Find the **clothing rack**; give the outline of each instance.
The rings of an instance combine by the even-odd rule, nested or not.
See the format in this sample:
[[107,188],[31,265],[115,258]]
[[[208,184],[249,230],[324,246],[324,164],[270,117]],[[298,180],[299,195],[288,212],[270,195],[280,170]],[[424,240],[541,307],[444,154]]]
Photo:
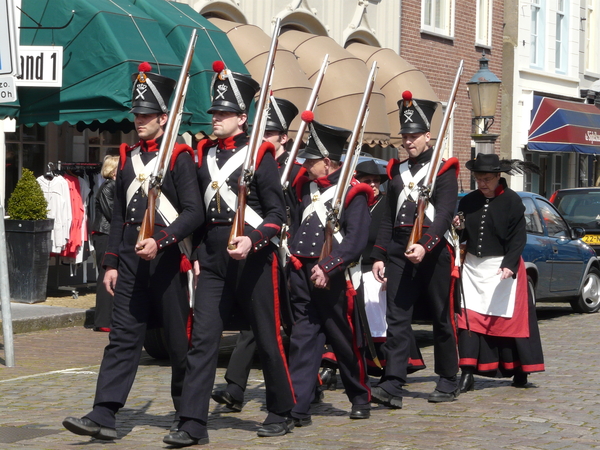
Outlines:
[[[69,265],[61,264],[59,256],[53,256],[54,263],[50,265],[53,277],[49,277],[48,287],[53,289],[70,291],[74,299],[78,298],[79,293],[77,288],[84,287],[89,287],[91,283],[88,282],[88,263],[93,265],[91,253],[83,261],[80,268],[77,268],[73,265]],[[88,162],[68,162],[58,161],[56,164],[52,162],[48,162],[48,171],[45,176],[50,179],[52,174],[53,176],[63,174],[67,171],[74,172],[84,172],[90,175],[101,172],[102,163]],[[81,282],[67,282],[68,284],[61,283],[61,279],[67,276],[63,271],[70,270],[70,277],[75,277]],[[85,252],[89,252],[87,241],[84,244]],[[76,273],[80,270],[82,271],[80,275]]]
[[84,162],[66,162],[58,161],[57,166],[58,170],[84,170],[88,171],[99,172],[102,167],[102,163]]

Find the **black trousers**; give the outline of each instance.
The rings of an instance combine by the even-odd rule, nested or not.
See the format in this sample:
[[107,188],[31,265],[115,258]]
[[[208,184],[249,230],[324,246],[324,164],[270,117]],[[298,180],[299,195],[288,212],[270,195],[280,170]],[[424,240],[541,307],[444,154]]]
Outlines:
[[243,402],[243,395],[245,391],[249,376],[252,366],[257,346],[252,330],[241,330],[236,342],[236,346],[231,355],[224,378],[228,382],[227,391],[237,400]]
[[414,305],[418,302],[425,302],[433,320],[434,354],[434,372],[443,377],[452,377],[458,373],[458,356],[455,324],[449,296],[451,277],[451,257],[446,245],[439,243],[418,265],[414,265],[403,256],[403,247],[391,245],[389,250],[390,262],[386,265],[387,289],[387,303],[386,320],[388,325],[387,339],[383,349],[386,359],[385,373],[378,385],[391,394],[397,396],[402,396],[402,387],[406,382],[412,330],[411,325]]
[[239,308],[249,321],[255,337],[265,379],[268,416],[264,424],[284,422],[294,404],[293,392],[282,341],[278,291],[279,267],[274,246],[270,245],[256,253],[251,253],[245,261],[237,261],[231,258],[226,250],[231,226],[216,226],[209,230],[200,248],[201,273],[197,284],[194,308],[194,323],[192,337],[192,347],[189,353],[180,417],[206,422],[208,418],[210,397],[215,378],[220,339],[224,324],[228,322],[234,309]]
[[[120,258],[113,307],[113,315],[109,343],[105,349],[98,378],[94,405],[113,403],[122,407],[125,403],[136,375],[148,323],[157,321],[164,328],[166,342],[172,368],[171,389],[175,410],[179,410],[185,369],[186,356],[189,345],[186,327],[190,309],[187,288],[186,274],[180,272],[180,251],[177,245],[171,246],[160,252],[153,261],[144,261],[135,254],[134,247],[138,234],[137,226],[125,225],[123,243],[120,250]],[[88,417],[104,426],[114,427],[114,417],[107,422],[107,417],[97,417],[93,411]]]
[[96,298],[94,320],[94,328],[110,328],[111,322],[113,303],[113,296],[107,292],[103,282],[105,271],[102,265],[102,261],[108,244],[109,235],[100,233],[95,233],[91,235],[96,254],[96,263],[98,270],[96,293]]
[[310,404],[314,397],[315,384],[322,358],[325,341],[331,346],[336,356],[346,394],[353,405],[367,405],[370,401],[370,390],[363,347],[359,348],[357,341],[358,330],[354,326],[358,323],[354,318],[354,304],[346,296],[346,281],[342,274],[331,277],[329,289],[316,289],[310,279],[311,269],[317,263],[316,259],[302,259],[303,265],[299,270],[292,269],[290,276],[291,298],[295,321],[290,338],[290,368],[296,399],[296,404],[292,411],[292,417],[301,418],[310,417]]

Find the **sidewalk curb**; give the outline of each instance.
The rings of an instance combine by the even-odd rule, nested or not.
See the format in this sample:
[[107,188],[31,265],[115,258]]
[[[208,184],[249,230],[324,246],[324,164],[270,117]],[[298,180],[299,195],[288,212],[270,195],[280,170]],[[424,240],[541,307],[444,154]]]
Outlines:
[[[37,331],[71,327],[80,326],[84,327],[93,325],[94,313],[93,309],[70,312],[58,312],[55,314],[48,314],[38,317],[31,317],[12,319],[13,334],[27,333]],[[0,324],[2,324],[2,320],[0,316]]]

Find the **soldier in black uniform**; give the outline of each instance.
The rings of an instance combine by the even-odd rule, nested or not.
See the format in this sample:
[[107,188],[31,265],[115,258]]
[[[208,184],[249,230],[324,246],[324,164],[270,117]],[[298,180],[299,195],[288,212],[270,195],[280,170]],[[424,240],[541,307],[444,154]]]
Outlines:
[[184,240],[204,221],[204,209],[197,183],[192,149],[186,145],[176,145],[168,165],[157,204],[153,236],[136,243],[147,204],[148,179],[154,167],[167,119],[167,107],[175,85],[174,80],[149,72],[151,68],[148,63],[141,63],[139,74],[134,74],[132,111],[135,116],[134,122],[140,141],[132,147],[122,144],[119,169],[117,173],[113,213],[107,250],[103,261],[106,271],[104,283],[108,291],[115,296],[109,343],[105,350],[98,378],[93,410],[83,418],[68,417],[62,422],[66,429],[78,435],[88,435],[100,439],[115,439],[117,435],[115,427],[115,414],[125,403],[136,374],[148,323],[159,319],[164,330],[172,368],[171,392],[177,416],[180,405],[188,344],[187,325],[190,309],[186,272],[180,270]]
[[[293,236],[290,251],[292,255],[291,264],[290,283],[292,306],[295,321],[290,338],[290,369],[296,397],[296,404],[291,412],[296,426],[311,426],[310,404],[315,397],[315,383],[318,373],[325,341],[330,344],[335,354],[346,393],[352,405],[350,419],[366,419],[370,417],[370,392],[364,352],[360,340],[360,325],[354,317],[355,297],[356,293],[347,273],[351,264],[357,262],[367,242],[367,231],[370,223],[368,204],[373,198],[372,189],[366,185],[356,182],[347,193],[340,222],[340,231],[333,234],[333,249],[330,255],[319,261],[321,250],[323,246],[327,211],[340,176],[340,161],[345,143],[351,131],[318,123],[314,121],[309,125],[310,134],[307,144],[298,157],[305,158],[304,166],[309,176],[299,180],[297,187],[298,195],[301,200],[301,217],[300,224]],[[356,266],[357,273],[360,278],[360,267]]]
[[[212,392],[212,399],[237,413],[243,409],[244,395],[256,348],[256,342],[252,329],[245,329],[240,331],[235,348],[231,355],[225,375],[227,385],[225,389],[218,389]],[[275,155],[281,174],[288,161],[289,154],[285,149],[285,145],[288,141],[288,128],[292,121],[298,113],[296,106],[290,101],[280,98],[270,97],[269,115],[265,127],[264,140],[273,144],[275,148]],[[283,290],[287,292],[287,286]]]
[[[288,433],[294,427],[289,415],[294,402],[293,393],[281,338],[281,326],[278,311],[278,264],[276,246],[269,240],[278,234],[285,218],[285,206],[272,145],[264,143],[259,153],[247,200],[245,234],[229,240],[237,202],[238,181],[248,147],[248,137],[246,133],[247,110],[259,86],[250,76],[230,72],[226,69],[219,73],[213,87],[213,102],[209,113],[213,113],[213,132],[219,142],[203,141],[198,144],[198,179],[207,209],[207,225],[202,235],[198,253],[200,273],[198,278],[194,308],[194,324],[183,395],[179,431],[169,434],[162,441],[177,447],[208,443],[207,423],[210,398],[215,377],[221,332],[234,310],[241,312],[249,321],[256,340],[265,379],[268,416],[257,434],[262,437],[279,436]],[[228,249],[228,244],[236,244],[235,250]]]
[[407,246],[415,219],[419,185],[423,184],[426,172],[431,160],[433,148],[429,146],[430,136],[430,124],[437,105],[432,101],[413,99],[410,91],[405,91],[399,104],[402,140],[409,158],[402,162],[392,159],[387,168],[390,179],[388,191],[388,211],[384,215],[375,246],[371,254],[373,261],[373,274],[378,281],[383,282],[387,279],[387,340],[384,346],[386,361],[385,372],[377,386],[372,389],[373,400],[392,408],[402,408],[402,387],[407,381],[407,366],[413,309],[417,302],[425,304],[433,318],[435,372],[440,376],[435,389],[428,397],[428,402],[443,402],[455,400],[459,393],[457,377],[458,361],[456,337],[456,327],[449,293],[451,280],[451,254],[444,234],[449,230],[457,200],[457,184],[458,162],[454,157],[435,169],[437,177],[430,203],[433,207],[426,213],[422,238],[417,243]]

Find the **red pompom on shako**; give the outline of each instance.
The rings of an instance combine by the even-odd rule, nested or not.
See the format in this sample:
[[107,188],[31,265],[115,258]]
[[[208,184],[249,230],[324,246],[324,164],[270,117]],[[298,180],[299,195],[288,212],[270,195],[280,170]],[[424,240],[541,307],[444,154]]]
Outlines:
[[408,90],[407,90],[402,93],[402,97],[404,101],[411,101],[412,99],[412,92]]
[[219,73],[225,69],[225,65],[223,61],[219,60],[213,62],[213,71]]
[[301,115],[301,119],[306,122],[311,123],[314,119],[314,114],[313,112],[309,110],[305,110]]
[[150,72],[152,69],[151,65],[147,62],[143,62],[139,64],[138,69],[139,72]]

